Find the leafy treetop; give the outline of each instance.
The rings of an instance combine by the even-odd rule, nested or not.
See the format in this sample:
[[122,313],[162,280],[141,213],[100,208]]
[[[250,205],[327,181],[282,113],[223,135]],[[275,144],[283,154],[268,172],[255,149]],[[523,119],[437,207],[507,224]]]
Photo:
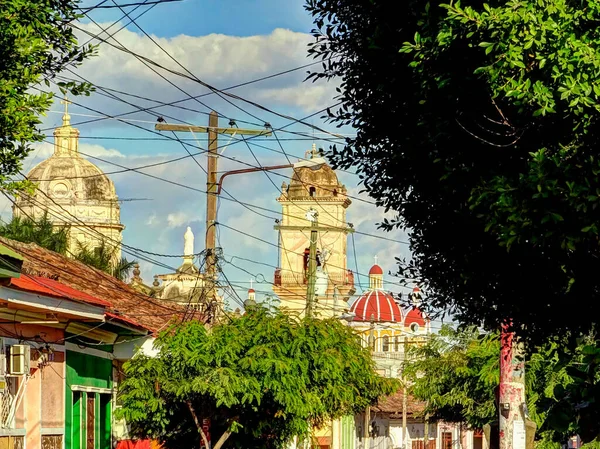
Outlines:
[[[401,276],[417,280],[426,288],[431,307],[449,309],[459,320],[497,330],[508,318],[522,336],[536,337],[540,343],[547,336],[572,331],[576,334],[589,332],[600,311],[600,277],[590,274],[600,271],[599,233],[600,213],[600,168],[599,145],[600,77],[600,1],[539,0],[455,1],[450,2],[406,0],[399,15],[395,3],[382,0],[307,0],[307,8],[316,23],[310,54],[323,60],[324,68],[308,78],[340,80],[338,109],[331,112],[331,120],[338,125],[352,125],[358,134],[343,149],[332,147],[330,157],[336,167],[356,166],[366,189],[381,207],[397,212],[397,218],[381,223],[386,230],[397,226],[409,229],[413,260],[401,263]],[[577,304],[577,309],[564,313],[568,304]]]
[[[45,114],[52,102],[52,94],[39,88],[43,80],[48,87],[53,79],[69,66],[76,67],[86,58],[93,54],[95,50],[93,46],[79,47],[70,24],[81,16],[77,12],[78,0],[1,0],[0,5],[0,95],[0,185],[5,189],[13,190],[27,187],[29,183],[13,180],[20,172],[22,160],[30,153],[32,142],[41,142],[45,136],[36,128],[40,123],[39,116]],[[74,94],[89,94],[91,86],[86,83],[69,83],[55,82],[63,91],[69,90]]]
[[210,418],[213,449],[219,449],[226,440],[229,447],[258,448],[283,448],[294,436],[307,437],[310,426],[319,426],[331,419],[360,411],[383,395],[392,393],[398,386],[394,380],[381,378],[376,374],[368,351],[362,347],[359,339],[350,328],[335,320],[295,319],[279,312],[271,312],[258,305],[242,316],[209,329],[197,321],[186,322],[163,332],[157,340],[158,356],[151,358],[139,354],[125,365],[125,378],[119,389],[120,414],[131,427],[132,436],[157,439],[168,448],[199,447],[205,436],[201,426],[203,419]]
[[[445,325],[439,334],[433,335],[424,346],[411,349],[411,360],[405,368],[411,394],[426,403],[425,411],[431,420],[442,420],[450,422],[465,422],[470,428],[480,428],[497,420],[496,392],[499,382],[500,341],[497,333],[481,334],[476,328],[454,329]],[[597,368],[600,361],[600,342],[591,337],[578,339],[575,350],[567,350],[563,341],[550,342],[532,350],[526,360],[525,378],[528,413],[537,426],[538,447],[547,449],[560,447],[560,443],[565,444],[572,435],[579,435],[586,444],[596,442],[600,436],[599,416],[600,410],[593,398],[600,392],[600,379]]]

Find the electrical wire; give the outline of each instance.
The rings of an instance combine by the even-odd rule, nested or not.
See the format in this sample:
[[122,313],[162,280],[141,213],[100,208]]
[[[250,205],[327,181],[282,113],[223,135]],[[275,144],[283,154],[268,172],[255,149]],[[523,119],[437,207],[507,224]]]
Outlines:
[[142,6],[160,4],[175,2],[180,2],[184,0],[155,0],[153,1],[142,2],[134,3],[130,3],[115,5],[97,5],[92,7],[86,8],[77,8],[77,10],[87,13],[93,10],[102,9],[107,9],[127,7],[138,6]]
[[[172,106],[198,98],[214,95],[213,91],[198,95],[191,98],[188,97],[168,103],[123,91],[94,84],[94,86],[106,91],[111,91],[147,101],[158,103],[160,105],[147,108],[142,108],[117,115],[122,116],[145,111],[151,109],[156,109],[160,107]],[[277,77],[321,63],[321,61],[317,61],[275,73],[255,79],[227,87],[219,89],[221,91],[227,91]],[[204,111],[200,111],[180,106],[176,106],[181,109],[202,114],[210,114]],[[105,120],[107,118],[99,118],[99,120],[93,120],[77,123],[72,126],[76,126],[101,120]],[[236,121],[256,126],[256,123],[246,122],[238,118]],[[345,136],[340,136],[335,139],[345,139]],[[75,81],[66,77],[62,77],[68,81]],[[306,138],[314,140],[314,137],[306,136]],[[300,120],[305,120],[308,118],[304,118]],[[329,108],[336,107],[334,105]],[[74,72],[70,71],[76,75]]]
[[[79,274],[60,267],[55,267],[49,264],[48,262],[41,259],[21,248],[15,247],[9,243],[4,242],[3,244],[13,250],[19,253],[24,254],[28,257],[58,270],[73,276],[87,281],[89,279]],[[167,307],[157,302],[152,301],[150,297],[138,293],[133,290],[127,290],[116,282],[114,284],[108,287],[109,288],[116,291],[123,292],[133,295],[146,301],[153,305],[161,307],[170,311],[178,313],[182,311],[168,307]],[[9,200],[23,213],[33,221],[33,217],[28,216],[26,212],[19,208],[13,200],[8,197]],[[81,265],[91,270],[91,268],[84,264]],[[121,307],[120,312],[128,309]],[[74,257],[76,256],[69,252]],[[2,193],[6,195],[4,191]]]
[[239,100],[264,111],[285,119],[295,121],[325,134],[336,137],[340,137],[341,136],[301,120],[288,115],[279,113],[255,102],[246,99],[238,95],[220,90],[194,76],[190,76],[163,66],[148,58],[140,55],[124,47],[120,44],[116,45],[105,39],[80,27],[73,25],[73,27],[122,52],[130,54],[139,59],[143,60],[152,66],[157,67],[165,71],[192,81],[198,83],[216,93],[221,94],[230,98]]
[[[261,242],[266,244],[270,246],[278,247],[278,245],[246,232],[235,228],[225,224],[221,222],[217,222],[217,225],[222,226],[233,231]],[[395,282],[388,281],[388,283],[395,285],[399,285],[400,287],[404,287],[403,285]],[[346,269],[346,268],[334,265],[329,266],[333,268]],[[302,253],[289,251],[290,253],[298,255],[305,255]]]
[[[200,83],[201,81],[194,74],[185,67],[165,49],[150,35],[133,19],[124,10],[120,8],[125,15],[132,20],[132,23],[152,42],[172,60],[183,69],[192,76],[194,76]],[[211,88],[218,96],[232,105],[256,119],[261,120],[260,118],[244,110],[228,99],[217,90]],[[262,167],[258,159],[246,141],[245,137],[242,135],[242,140],[244,141],[259,167]],[[276,189],[281,192],[277,185],[272,180],[267,172],[263,170],[263,172],[267,178]],[[275,135],[283,153],[290,164],[292,164],[283,147]],[[170,84],[174,84],[172,82],[154,70],[153,71]],[[335,220],[338,219],[328,212],[326,208],[322,208]],[[182,89],[178,88],[181,91],[192,98],[193,97]],[[139,61],[144,62],[140,57],[134,55]],[[209,109],[204,103],[200,102],[201,104]],[[121,45],[114,37],[113,40]],[[116,5],[115,0],[111,1]],[[305,186],[308,192],[309,187]],[[143,64],[150,68],[146,63]],[[195,159],[196,164],[200,166]],[[206,172],[202,166],[201,168]]]
[[[201,193],[206,193],[206,192],[181,183],[179,183],[162,178],[127,167],[121,165],[110,161],[80,152],[82,154],[105,163],[117,166],[123,168],[123,171],[133,171],[149,177],[181,187]],[[280,212],[271,210],[239,201],[230,195],[232,198],[224,198],[238,203],[247,208],[252,207],[272,212],[280,215]],[[408,244],[407,242],[392,239],[381,236],[375,236],[359,231],[355,231],[359,234],[367,236],[372,236],[384,240],[395,242],[395,243]],[[253,168],[261,168],[251,164],[245,163],[221,154],[220,156]],[[357,197],[347,196],[370,204],[376,204],[374,203]],[[190,145],[184,143],[176,136],[171,140],[176,140],[182,145]],[[263,214],[253,211],[255,213],[266,218],[275,219],[272,217],[268,217]],[[134,124],[132,125],[150,132],[157,133]],[[290,179],[285,175],[275,173],[277,175]],[[244,140],[247,142],[252,138],[249,138]],[[308,183],[303,182],[304,186]],[[302,217],[294,217],[297,218],[304,218]],[[84,106],[84,108],[91,109]]]

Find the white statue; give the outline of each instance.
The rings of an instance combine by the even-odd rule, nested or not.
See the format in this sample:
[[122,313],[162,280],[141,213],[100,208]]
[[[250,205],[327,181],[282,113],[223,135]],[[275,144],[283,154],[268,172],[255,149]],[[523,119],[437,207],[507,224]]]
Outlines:
[[189,257],[193,257],[194,253],[194,236],[192,232],[190,227],[188,226],[186,231],[184,235],[184,257],[188,258]]

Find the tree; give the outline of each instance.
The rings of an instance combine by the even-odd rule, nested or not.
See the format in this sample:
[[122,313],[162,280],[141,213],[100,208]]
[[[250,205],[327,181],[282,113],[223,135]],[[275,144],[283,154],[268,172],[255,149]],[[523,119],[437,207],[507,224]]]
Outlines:
[[[451,422],[463,422],[471,428],[480,428],[497,420],[498,416],[495,393],[499,383],[500,342],[498,333],[482,334],[476,328],[454,329],[445,325],[439,334],[433,335],[424,346],[410,349],[411,358],[406,368],[411,394],[426,403],[425,411],[431,418]],[[592,443],[600,437],[599,408],[593,399],[600,393],[600,385],[597,367],[600,362],[600,342],[593,337],[579,338],[575,350],[565,350],[564,341],[552,341],[532,350],[526,359],[525,382],[527,397],[528,413],[537,426],[538,447],[556,447],[560,443],[566,443],[571,436],[579,435],[585,443]]]
[[158,356],[151,358],[139,354],[125,364],[125,380],[119,385],[120,416],[126,420],[134,437],[157,439],[168,448],[184,448],[199,447],[206,438],[201,426],[204,419],[210,419],[213,449],[220,449],[227,440],[228,447],[251,448],[283,448],[294,436],[307,437],[310,426],[320,426],[332,419],[363,410],[383,395],[392,393],[398,386],[395,380],[382,378],[376,374],[368,351],[362,347],[358,336],[337,320],[296,319],[277,311],[271,311],[256,305],[244,315],[208,329],[197,321],[186,322],[163,332],[157,340]]
[[494,394],[499,382],[499,364],[500,344],[497,334],[483,335],[474,327],[459,331],[445,325],[438,334],[433,334],[425,345],[409,349],[411,358],[405,369],[406,375],[409,380],[411,394],[426,403],[426,412],[431,420],[443,420],[449,422],[463,422],[473,428],[480,428],[496,419],[497,415]]
[[137,261],[130,261],[124,257],[117,260],[116,255],[119,247],[110,245],[106,241],[102,240],[97,246],[91,247],[87,244],[78,241],[78,250],[74,257],[81,262],[110,274],[116,278],[122,281],[126,280],[130,275]]
[[[39,115],[44,115],[51,105],[52,95],[37,88],[43,80],[48,87],[55,77],[68,67],[75,67],[94,52],[94,47],[88,46],[78,47],[77,41],[69,24],[81,16],[77,12],[78,0],[38,0],[34,1],[12,0],[1,0],[0,5],[0,95],[0,183],[3,189],[22,189],[29,184],[15,181],[12,178],[20,173],[21,163],[31,150],[30,143],[41,142],[45,136],[36,128],[40,123]],[[76,95],[89,93],[91,86],[85,83],[59,83],[61,89],[70,91]]]
[[[323,69],[308,78],[339,80],[339,108],[330,112],[330,120],[339,126],[350,125],[356,130],[356,138],[349,138],[344,148],[331,147],[330,158],[335,167],[356,167],[366,190],[382,208],[397,212],[396,218],[382,222],[383,229],[401,227],[409,230],[412,258],[410,262],[401,261],[400,276],[422,283],[432,307],[451,311],[459,321],[497,330],[508,318],[521,336],[535,337],[542,343],[547,335],[584,334],[591,329],[600,311],[600,278],[592,274],[600,270],[599,244],[600,202],[600,159],[598,152],[600,97],[600,59],[597,50],[600,39],[600,1],[514,0],[448,2],[407,0],[398,15],[395,3],[382,0],[306,0],[316,26],[310,54],[323,60]],[[579,305],[572,319],[565,316],[565,304]]]
[[64,255],[67,251],[69,235],[69,227],[60,227],[56,228],[48,218],[47,213],[44,213],[39,220],[35,221],[27,217],[25,218],[13,216],[10,222],[0,224],[0,236],[17,241],[28,243],[34,243],[42,247]]

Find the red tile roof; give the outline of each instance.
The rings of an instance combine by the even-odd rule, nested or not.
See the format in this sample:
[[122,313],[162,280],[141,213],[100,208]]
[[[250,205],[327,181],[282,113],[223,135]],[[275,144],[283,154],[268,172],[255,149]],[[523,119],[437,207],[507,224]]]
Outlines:
[[112,305],[109,302],[92,296],[88,294],[75,289],[54,280],[37,276],[32,276],[24,275],[19,278],[12,278],[8,287],[53,297],[67,299],[84,302],[89,304],[108,307]]
[[105,316],[109,318],[109,321],[118,321],[138,327],[144,327],[139,321],[120,315],[109,312],[105,312]]
[[166,304],[134,290],[130,286],[99,270],[36,245],[18,242],[0,237],[0,242],[10,249],[24,257],[23,273],[33,276],[50,278],[96,298],[108,302],[111,306],[108,311],[122,319],[126,318],[135,321],[147,329],[153,331],[157,331],[165,327],[171,319],[182,319],[184,309],[174,304]]

